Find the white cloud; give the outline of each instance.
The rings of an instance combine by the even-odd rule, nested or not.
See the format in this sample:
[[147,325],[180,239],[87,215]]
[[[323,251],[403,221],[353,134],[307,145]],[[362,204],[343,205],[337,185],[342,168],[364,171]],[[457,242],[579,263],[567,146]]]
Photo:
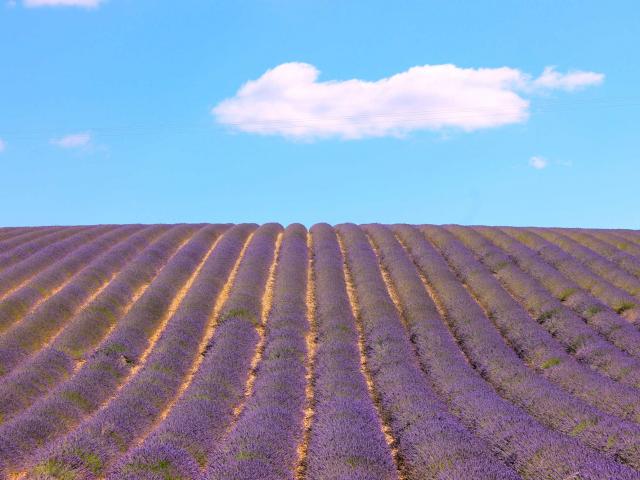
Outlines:
[[7,144],[6,143],[3,139],[0,139],[0,153],[3,153],[6,149]]
[[24,0],[24,5],[29,8],[44,7],[71,7],[94,8],[98,7],[104,0]]
[[534,168],[540,170],[546,168],[548,165],[548,160],[543,157],[539,156],[534,156],[529,159],[529,165]]
[[76,134],[72,134],[59,138],[51,140],[51,144],[55,145],[59,147],[67,149],[80,148],[87,147],[91,142],[91,133],[78,133]]
[[[234,96],[221,102],[212,111],[219,122],[245,132],[299,138],[341,137],[347,139],[387,136],[401,136],[415,130],[459,129],[469,131],[523,122],[528,119],[530,101],[522,96],[521,92],[533,92],[537,89],[568,89],[568,85],[587,85],[586,80],[567,79],[553,70],[546,70],[542,77],[534,80],[528,75],[517,69],[507,67],[495,68],[463,68],[450,64],[417,66],[392,76],[375,81],[354,79],[342,81],[318,81],[319,71],[315,66],[303,63],[286,63],[269,70],[256,80],[245,83]],[[575,72],[567,75],[586,75],[590,72]]]
[[558,89],[568,91],[572,91],[590,86],[599,85],[604,81],[604,75],[599,73],[580,71],[574,71],[564,74],[557,72],[554,67],[546,67],[541,76],[536,79],[533,83],[534,87],[545,89]]

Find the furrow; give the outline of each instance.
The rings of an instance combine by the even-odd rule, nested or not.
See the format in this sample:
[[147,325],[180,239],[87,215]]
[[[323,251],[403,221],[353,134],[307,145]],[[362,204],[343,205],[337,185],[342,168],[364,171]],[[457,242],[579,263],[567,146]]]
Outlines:
[[[411,302],[405,304],[419,354],[434,384],[447,401],[454,413],[479,436],[492,445],[494,450],[524,478],[554,480],[571,477],[577,473],[590,479],[638,478],[638,473],[585,446],[570,436],[561,434],[543,425],[546,418],[534,419],[520,407],[500,397],[510,392],[501,387],[496,393],[489,379],[492,370],[468,355],[465,329],[475,327],[475,318],[482,313],[457,280],[453,277],[441,256],[421,234],[411,226],[400,225],[393,228],[396,236],[422,274],[418,278],[424,283],[423,292],[432,294],[441,306],[443,318],[439,314],[429,295],[418,296],[407,281],[397,283],[400,292],[411,296]],[[539,401],[544,406],[548,392],[540,392]],[[518,385],[521,377],[514,377],[509,385]],[[486,343],[485,351],[494,347],[491,343]]]
[[256,378],[256,371],[263,355],[266,341],[266,336],[265,332],[267,319],[273,303],[273,291],[275,280],[275,273],[281,246],[283,233],[281,231],[277,236],[274,251],[274,256],[270,267],[264,292],[261,302],[261,309],[260,320],[256,328],[259,338],[253,357],[251,359],[249,372],[244,391],[244,399],[234,408],[233,415],[233,420],[227,431],[230,431],[244,410],[247,401],[253,393],[254,385]]
[[[87,245],[81,246],[62,259],[33,275],[28,276],[0,296],[0,334],[15,325],[31,311],[35,310],[44,302],[55,295],[73,280],[73,275],[84,266],[85,258],[77,259],[78,250],[81,254],[86,254],[87,250],[91,253],[99,254],[101,249],[99,246],[94,252],[91,245],[105,245],[104,236],[121,236],[120,229],[113,229]],[[68,264],[72,265],[70,271],[66,270]]]
[[640,246],[640,230],[636,229],[630,230],[632,229],[613,229],[611,230],[607,230],[625,238],[634,243]]
[[47,231],[43,230],[29,233],[8,240],[1,243],[2,249],[0,253],[0,272],[5,269],[17,263],[26,259],[31,255],[48,246],[81,231],[90,229],[92,227],[66,227],[62,228],[57,228]]
[[0,255],[4,256],[5,254],[9,253],[12,249],[25,244],[40,237],[54,233],[62,229],[63,227],[55,227],[45,228],[35,229],[24,229],[24,230],[7,234],[0,240]]
[[380,396],[381,407],[396,441],[404,478],[413,478],[424,476],[428,478],[462,478],[466,476],[479,479],[508,478],[514,479],[519,478],[513,471],[493,456],[489,448],[476,438],[448,411],[447,407],[438,397],[417,358],[415,347],[406,331],[400,297],[387,269],[389,265],[378,249],[384,243],[384,236],[376,234],[378,226],[365,226],[363,230],[353,225],[341,225],[338,230],[343,239],[348,261],[357,295],[363,334],[374,383]]
[[[191,384],[201,365],[204,358],[203,354],[215,331],[216,321],[220,311],[229,294],[229,290],[235,279],[238,268],[253,237],[254,232],[245,232],[242,227],[224,237],[220,237],[230,244],[226,248],[232,247],[231,254],[219,254],[230,260],[234,261],[227,278],[218,295],[214,294],[216,290],[207,292],[211,299],[215,298],[212,311],[208,316],[205,334],[202,337],[196,351],[201,353],[195,356],[192,365],[182,381],[175,395],[161,412],[153,426],[142,436],[138,438],[132,448],[140,448],[148,437],[162,424]],[[208,280],[214,285],[219,284],[221,278],[225,276],[224,271],[220,272],[220,265],[215,269],[208,275]],[[232,249],[238,245],[242,245],[238,253]],[[222,263],[222,269],[230,264],[227,260],[226,264]]]
[[592,235],[586,232],[575,229],[565,229],[562,232],[566,237],[570,238],[576,242],[589,249],[613,263],[623,270],[639,279],[640,277],[640,260],[632,255],[620,250]]
[[613,237],[617,242],[621,241],[625,243],[623,249],[624,251],[625,247],[635,250],[634,255],[638,256],[637,252],[640,247],[640,236],[637,231],[622,230],[616,229],[618,230],[604,230],[603,232],[605,235]]
[[[146,290],[167,261],[188,239],[189,228],[175,227],[147,247],[127,265],[125,269],[113,282],[108,284],[102,293],[74,317],[72,323],[60,333],[48,348],[44,349],[3,380],[0,386],[0,414],[5,422],[29,406],[39,398],[43,400],[50,391],[63,380],[74,375],[80,368],[84,355],[97,345],[103,338],[107,338]],[[156,227],[148,234],[153,237],[165,231],[166,227]],[[139,241],[145,241],[146,236],[141,231]]]
[[347,258],[347,253],[344,244],[344,240],[338,230],[337,235],[337,240],[343,260],[343,271],[345,279],[345,284],[350,306],[358,334],[357,342],[360,362],[360,367],[362,374],[366,381],[367,389],[371,398],[376,408],[379,425],[385,437],[386,442],[394,459],[399,479],[403,480],[405,477],[403,469],[403,459],[400,455],[397,446],[398,444],[393,435],[389,422],[384,413],[380,396],[377,391],[368,365],[366,352],[367,348],[364,337],[364,331],[362,323],[362,315],[358,297]]
[[470,229],[456,228],[453,233],[475,250],[481,259],[512,292],[542,326],[563,343],[568,352],[614,379],[631,386],[640,386],[640,332],[603,303],[582,289],[570,279],[540,259],[536,253],[499,230],[482,228]]
[[[233,274],[228,277],[229,282],[219,298],[228,295],[220,310],[214,308],[212,314],[206,316],[215,326],[212,336],[200,354],[204,358],[190,383],[162,423],[156,426],[142,444],[118,461],[108,474],[107,478],[148,478],[154,475],[154,464],[147,464],[148,458],[156,458],[166,466],[167,475],[190,478],[194,478],[207,460],[209,454],[231,420],[235,406],[242,400],[251,358],[258,340],[256,331],[261,311],[261,301],[274,254],[274,248],[281,226],[274,224],[268,224],[259,228],[251,238],[236,268],[229,267]],[[234,390],[215,394],[216,386]],[[216,384],[222,375],[226,379],[221,386]]]
[[504,228],[500,230],[522,243],[539,254],[543,260],[570,278],[582,288],[620,314],[626,319],[640,328],[640,308],[636,307],[637,299],[624,290],[617,287],[595,273],[558,246],[530,230]]
[[127,225],[0,228],[0,480],[469,480],[640,480],[640,231],[567,228],[353,224],[304,226],[271,224]]
[[[445,275],[450,279],[446,283],[449,289],[438,293],[450,296],[455,295],[459,309],[463,304],[465,320],[451,316],[455,321],[454,335],[461,339],[461,344],[470,358],[486,372],[486,378],[504,395],[510,400],[524,408],[536,418],[550,427],[576,437],[587,445],[636,468],[640,468],[640,426],[606,414],[565,391],[545,377],[526,367],[518,353],[525,354],[524,344],[518,343],[518,352],[507,344],[490,320],[508,319],[501,313],[492,309],[489,320],[482,310],[481,305],[470,296],[456,276],[451,265],[460,251],[454,251],[455,243],[442,234],[442,228],[425,226],[420,229],[439,252]],[[561,374],[565,366],[552,357],[539,358],[539,369],[553,368]],[[522,340],[515,328],[521,322],[515,321],[509,340],[513,342]],[[458,270],[466,282],[473,278],[472,267],[466,267],[468,271]],[[498,294],[498,290],[494,288],[493,293]],[[570,369],[565,375],[572,374]]]
[[[28,285],[5,301],[13,306],[12,321],[16,322],[0,337],[0,361],[4,367],[0,374],[5,375],[40,349],[44,348],[49,340],[61,331],[69,320],[80,311],[84,303],[108,284],[113,277],[126,263],[137,250],[135,243],[129,251],[127,241],[140,227],[119,229],[102,236],[72,253],[60,264],[42,272]],[[25,314],[19,315],[17,309]]]
[[[588,365],[581,363],[567,352],[562,344],[532,318],[525,309],[493,275],[490,270],[481,264],[452,233],[441,227],[427,227],[429,235],[442,251],[451,268],[459,278],[496,328],[525,365],[559,386],[567,392],[604,412],[632,421],[640,419],[640,402],[639,391],[626,385],[622,385],[595,371]],[[530,291],[530,295],[535,295],[537,285],[533,285]],[[623,354],[619,351],[613,348],[612,353]],[[602,341],[605,347],[610,345]],[[501,270],[506,271],[506,266]],[[524,279],[530,278],[523,275]]]
[[35,447],[44,445],[76,426],[78,422],[94,413],[122,383],[139,360],[165,315],[176,292],[188,279],[190,274],[209,248],[214,238],[226,227],[212,226],[201,228],[194,236],[192,227],[186,227],[190,239],[171,259],[149,288],[109,337],[94,351],[80,370],[66,382],[62,383],[51,393],[5,426],[0,427],[7,435],[0,435],[0,453],[7,452],[0,457],[13,466],[21,459],[33,458]]
[[637,278],[618,267],[615,263],[611,262],[589,248],[582,245],[564,234],[548,229],[536,228],[531,230],[549,242],[557,246],[579,262],[597,276],[602,278],[616,287],[625,291],[636,298],[640,297],[640,279]]
[[26,234],[37,231],[37,228],[25,227],[2,227],[0,230],[0,249],[3,242],[14,237]]
[[[221,290],[221,294],[217,295],[211,292],[212,297],[216,297],[216,302],[213,310],[215,313],[209,316],[210,318],[207,323],[205,333],[202,337],[198,346],[196,352],[204,352],[214,334],[216,325],[215,320],[221,306],[216,307],[221,297],[228,296],[228,285],[230,285],[237,272],[237,269],[254,234],[252,231],[244,241],[244,242],[229,276],[230,280],[224,283],[227,291]],[[165,420],[183,394],[188,388],[199,369],[204,358],[202,354],[196,355],[190,368],[180,385],[175,395],[161,413],[158,418],[154,427],[150,428],[147,434],[137,439],[135,443],[134,448],[140,447],[152,431]]]
[[[192,382],[194,376],[197,372],[204,358],[204,355],[195,355],[193,362],[187,374],[181,383],[174,397],[163,410],[155,423],[154,427],[150,428],[146,435],[137,438],[133,448],[137,448],[142,445],[150,433],[160,425],[166,418]],[[210,342],[215,332],[216,322],[215,322],[223,301],[222,299],[216,311],[216,305],[220,300],[216,299],[216,303],[213,310],[214,314],[209,316],[205,333],[201,339],[196,352],[204,352],[207,346]],[[245,255],[246,250],[250,243],[254,234],[252,231],[245,241],[233,267],[232,267],[229,279],[225,284],[227,290],[222,292],[222,297],[228,297],[229,289],[233,282],[237,273],[237,269]],[[211,296],[215,298],[216,294]]]
[[318,329],[316,316],[317,308],[315,280],[315,269],[313,237],[309,231],[306,235],[307,254],[308,258],[307,264],[306,304],[306,313],[308,328],[305,338],[305,396],[302,426],[302,436],[297,448],[297,457],[294,480],[304,480],[306,476],[311,429],[314,421],[315,393],[314,393],[316,378],[315,371],[318,334]]
[[213,242],[199,262],[191,272],[189,278],[180,288],[173,298],[169,307],[163,315],[159,324],[152,335],[149,339],[147,347],[142,353],[136,363],[131,369],[127,377],[122,385],[118,389],[100,408],[100,410],[105,409],[118,395],[123,388],[129,384],[142,368],[146,366],[147,360],[153,351],[159,340],[165,333],[167,326],[180,306],[181,306],[190,289],[205,263],[213,251],[220,237],[218,236]]
[[637,260],[640,260],[640,246],[635,243],[628,240],[623,236],[621,236],[618,232],[609,230],[604,231],[590,230],[584,230],[599,240],[604,242],[614,247],[622,252],[630,255]]
[[[198,342],[198,326],[189,330],[188,320],[199,316],[189,314],[196,310],[198,305],[192,301],[194,295],[189,290],[215,246],[217,238],[225,227],[211,226],[202,229],[190,244],[193,248],[180,269],[180,279],[147,344],[124,380],[116,389],[113,397],[108,399],[76,429],[60,441],[45,448],[39,453],[31,470],[32,474],[47,474],[52,464],[78,478],[100,478],[113,460],[125,452],[138,435],[151,424],[171,393],[176,381],[172,376],[171,359],[180,360],[179,353],[188,354],[188,348],[184,353],[179,351],[181,342]],[[186,372],[176,368],[177,380]]]
[[[80,237],[89,232],[97,230],[104,231],[114,227],[97,226],[99,227],[74,227],[64,228],[19,245],[15,248],[0,255],[0,277],[5,279],[7,272],[22,271],[21,265],[26,263],[29,267],[33,267],[33,274],[37,273],[36,268],[43,264],[47,266],[46,261],[52,262],[57,260],[55,250],[57,245],[61,244],[65,245],[69,239]],[[9,290],[15,286],[13,284],[8,288],[0,290],[0,299],[4,297]],[[34,261],[34,257],[40,261]]]
[[303,416],[305,379],[304,350],[308,324],[306,319],[305,286],[307,261],[306,230],[300,225],[291,225],[285,231],[278,256],[272,288],[265,293],[272,298],[272,306],[262,304],[266,322],[264,354],[258,365],[255,378],[255,389],[248,398],[239,418],[228,428],[211,457],[211,461],[203,478],[247,480],[258,478],[262,480],[293,479],[295,473],[296,449],[302,434],[301,423]]
[[318,224],[311,229],[313,250],[315,307],[315,321],[317,336],[314,359],[313,412],[304,468],[304,479],[317,480],[332,478],[377,479],[398,479],[398,473],[391,450],[384,435],[381,422],[362,370],[361,353],[358,346],[359,334],[348,295],[344,272],[344,261],[335,231],[328,224]]
[[[7,305],[11,307],[8,297],[26,285],[38,274],[46,268],[59,262],[63,262],[69,254],[79,247],[113,229],[115,227],[95,227],[87,229],[47,246],[25,260],[3,270],[0,274],[0,304],[5,309]],[[5,313],[0,318],[0,331],[5,330],[12,323],[12,315],[13,311],[9,309],[9,314]],[[20,305],[13,309],[20,313]]]

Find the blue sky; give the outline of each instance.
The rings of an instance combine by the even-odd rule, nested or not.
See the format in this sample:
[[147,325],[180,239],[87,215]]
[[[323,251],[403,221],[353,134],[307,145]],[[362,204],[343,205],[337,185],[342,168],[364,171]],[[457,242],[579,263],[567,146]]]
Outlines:
[[[381,1],[284,0],[228,2],[194,1],[107,0],[92,8],[26,5],[43,0],[17,0],[0,6],[0,225],[196,222],[384,222],[640,227],[640,155],[638,129],[640,64],[635,53],[640,42],[640,4],[636,1],[407,1],[390,3]],[[479,69],[486,69],[490,86],[477,95]],[[240,99],[236,94],[247,81],[254,81],[254,90]],[[573,84],[576,72],[591,74],[582,85]],[[487,125],[470,127],[463,111]],[[221,116],[220,104],[225,101],[236,109]],[[543,76],[545,67],[554,67],[554,77]],[[268,82],[280,65],[278,82]],[[487,106],[498,109],[480,119]],[[450,65],[449,70],[424,66]]]

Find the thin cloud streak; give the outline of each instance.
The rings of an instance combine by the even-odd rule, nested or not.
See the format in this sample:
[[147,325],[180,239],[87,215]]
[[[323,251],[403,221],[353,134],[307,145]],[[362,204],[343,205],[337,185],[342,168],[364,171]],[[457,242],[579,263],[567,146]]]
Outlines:
[[24,0],[23,5],[28,8],[49,7],[70,7],[93,8],[97,8],[105,0]]
[[51,144],[65,149],[71,149],[87,147],[91,142],[92,137],[90,133],[80,133],[72,134],[59,138],[51,140]]
[[572,90],[602,83],[603,75],[590,72],[573,72],[562,74],[549,67],[536,79],[517,69],[507,67],[495,68],[462,68],[451,64],[415,66],[404,72],[374,81],[354,79],[342,81],[318,81],[320,72],[315,66],[304,63],[286,63],[269,70],[256,80],[245,83],[234,96],[219,103],[212,111],[218,122],[244,132],[304,139],[335,137],[346,139],[389,136],[401,137],[415,130],[439,131],[449,129],[471,131],[525,122],[529,116],[530,99],[523,96],[551,90]]
[[604,75],[599,73],[578,71],[571,71],[566,74],[562,74],[556,71],[554,67],[546,67],[541,75],[533,82],[533,86],[539,89],[555,89],[564,90],[569,92],[596,85],[600,85],[604,80]]
[[548,165],[548,161],[546,158],[539,156],[534,156],[529,159],[529,165],[535,169],[540,170],[545,169]]

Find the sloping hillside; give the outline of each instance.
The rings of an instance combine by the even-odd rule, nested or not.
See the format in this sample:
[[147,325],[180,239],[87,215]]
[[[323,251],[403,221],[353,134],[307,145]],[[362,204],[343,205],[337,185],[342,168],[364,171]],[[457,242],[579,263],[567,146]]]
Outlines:
[[290,226],[242,224],[238,225],[139,225],[0,229],[0,478],[115,479],[554,479],[640,479],[640,231],[389,225]]

